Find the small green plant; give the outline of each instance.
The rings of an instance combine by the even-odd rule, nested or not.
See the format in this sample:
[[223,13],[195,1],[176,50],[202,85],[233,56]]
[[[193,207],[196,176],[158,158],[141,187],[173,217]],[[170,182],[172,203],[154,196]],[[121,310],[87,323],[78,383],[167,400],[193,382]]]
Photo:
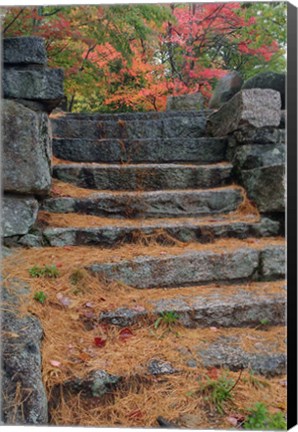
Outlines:
[[270,322],[268,318],[265,318],[260,320],[260,324],[263,326],[269,325]]
[[44,277],[55,278],[59,276],[59,272],[56,266],[57,265],[46,265],[43,267],[38,266],[34,266],[28,270],[31,277]]
[[33,266],[33,267],[29,269],[29,272],[30,276],[35,277],[39,277],[43,276],[43,269],[41,267],[37,266]]
[[45,304],[44,303],[47,297],[43,291],[37,291],[39,292],[35,292],[34,296],[34,300],[35,300],[41,303],[41,304]]
[[170,311],[168,312],[164,312],[160,313],[160,317],[156,319],[156,320],[154,323],[154,328],[157,329],[162,324],[163,324],[167,327],[170,328],[178,321],[180,317],[176,312]]
[[287,429],[287,425],[284,417],[282,413],[280,412],[272,414],[269,413],[267,407],[262,403],[256,403],[253,408],[249,409],[250,414],[248,416],[246,420],[243,424],[243,429],[258,430],[283,430]]
[[233,396],[232,396],[231,392],[234,388],[238,381],[236,382],[232,379],[228,377],[226,373],[224,373],[217,379],[212,379],[207,376],[207,382],[203,383],[200,388],[200,392],[205,395],[205,399],[211,402],[215,406],[217,411],[221,414],[224,414],[224,410],[223,406],[225,401],[231,400]]
[[262,318],[264,319],[260,319],[259,323],[256,327],[256,329],[265,330],[267,330],[269,325],[270,325],[270,320],[267,318]]

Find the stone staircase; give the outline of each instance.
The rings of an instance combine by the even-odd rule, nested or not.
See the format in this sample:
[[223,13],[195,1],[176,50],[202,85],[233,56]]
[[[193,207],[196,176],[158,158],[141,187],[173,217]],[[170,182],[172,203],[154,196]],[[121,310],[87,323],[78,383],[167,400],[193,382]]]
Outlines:
[[[70,114],[52,117],[54,162],[53,170],[54,186],[52,195],[43,201],[39,219],[45,246],[77,250],[76,258],[82,268],[108,288],[110,283],[135,292],[135,299],[130,296],[114,306],[97,312],[97,324],[143,329],[162,317],[173,315],[181,327],[190,332],[194,329],[221,329],[218,337],[197,346],[192,358],[186,357],[187,365],[198,364],[206,368],[221,367],[236,371],[244,369],[269,377],[284,374],[286,369],[285,340],[282,336],[285,324],[285,243],[280,234],[280,222],[259,214],[247,198],[244,189],[235,183],[232,164],[226,158],[228,139],[206,137],[206,121],[208,112],[175,112],[102,115]],[[184,363],[182,346],[174,355]],[[156,357],[167,361],[156,344]],[[250,349],[245,348],[247,340],[256,341]],[[84,255],[89,246],[93,255]],[[132,366],[129,377],[137,373]],[[108,356],[113,360],[113,348]]]

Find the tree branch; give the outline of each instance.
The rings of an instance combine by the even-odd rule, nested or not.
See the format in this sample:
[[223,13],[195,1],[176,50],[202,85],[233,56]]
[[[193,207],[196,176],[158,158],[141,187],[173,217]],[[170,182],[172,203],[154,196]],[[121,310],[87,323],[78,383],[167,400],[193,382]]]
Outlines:
[[7,31],[14,23],[19,17],[23,12],[25,9],[26,8],[22,8],[19,12],[5,28],[4,28],[3,33],[4,35],[6,31],[7,33]]

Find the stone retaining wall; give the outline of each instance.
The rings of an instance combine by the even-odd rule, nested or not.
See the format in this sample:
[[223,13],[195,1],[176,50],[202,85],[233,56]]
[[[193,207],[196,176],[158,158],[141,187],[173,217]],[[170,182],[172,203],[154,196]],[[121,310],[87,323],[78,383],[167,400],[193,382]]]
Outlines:
[[286,193],[285,176],[286,139],[285,126],[286,112],[281,110],[281,98],[279,92],[269,89],[245,89],[238,93],[208,118],[207,128],[211,136],[228,136],[228,145],[227,158],[233,163],[235,180],[246,189],[248,197],[254,202],[261,214],[265,214],[284,222]]
[[4,194],[2,204],[2,236],[7,240],[20,240],[20,236],[25,236],[22,241],[33,239],[28,234],[36,219],[39,205],[38,200],[49,193],[51,185],[51,156],[52,148],[51,127],[48,115],[59,103],[63,96],[63,69],[52,69],[47,67],[47,58],[45,42],[42,38],[34,37],[17,37],[3,39],[3,64],[2,87],[4,99],[2,101],[2,141],[3,149],[2,178]]

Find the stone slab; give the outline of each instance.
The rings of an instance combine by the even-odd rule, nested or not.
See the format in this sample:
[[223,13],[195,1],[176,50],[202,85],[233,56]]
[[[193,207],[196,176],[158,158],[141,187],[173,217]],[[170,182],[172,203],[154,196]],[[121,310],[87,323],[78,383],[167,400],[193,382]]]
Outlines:
[[43,203],[43,210],[60,213],[67,213],[74,212],[99,216],[122,217],[136,218],[157,217],[174,217],[208,215],[230,212],[236,209],[241,203],[243,198],[240,189],[225,187],[225,188],[202,190],[161,191],[139,192],[108,192],[96,193],[86,198],[73,198],[63,197],[46,199]]
[[[211,345],[206,349],[197,351],[199,356],[200,356],[204,366],[209,368],[214,367],[228,368],[233,371],[237,371],[243,369],[248,369],[258,374],[268,376],[272,376],[284,374],[286,373],[286,353],[274,353],[269,351],[262,353],[253,353],[247,352],[239,347],[230,346],[228,341],[222,341],[222,343],[218,342]],[[266,344],[264,344],[264,348],[266,348]]]
[[225,185],[231,182],[231,176],[232,164],[218,164],[203,166],[198,165],[168,164],[142,164],[134,165],[130,164],[114,165],[100,164],[92,165],[81,163],[79,164],[58,164],[53,167],[53,176],[61,181],[71,183],[83,188],[102,190],[136,190],[145,191],[154,190],[208,188],[216,187]]
[[5,65],[35,64],[44,65],[47,63],[47,54],[45,44],[45,40],[42,38],[34,36],[11,37],[3,39],[3,61]]
[[8,237],[18,235],[22,235],[27,234],[30,229],[33,225],[37,217],[38,207],[38,203],[36,199],[32,197],[16,196],[7,194],[3,196],[2,201],[2,237]]
[[11,100],[2,100],[2,122],[3,126],[2,143],[3,158],[2,183],[5,192],[9,192],[26,194],[45,195],[50,191],[51,183],[51,136],[50,125],[48,117],[45,113],[37,113]]
[[25,99],[37,101],[41,101],[46,103],[49,111],[59,104],[64,95],[63,88],[63,79],[64,77],[62,69],[53,69],[30,66],[31,67],[8,67],[3,69],[2,83],[2,87],[4,98],[17,99]]
[[278,73],[269,71],[267,72],[262,72],[252,77],[245,82],[242,87],[244,89],[252,89],[256,88],[261,89],[272,89],[280,93],[281,101],[281,105],[282,109],[285,109],[285,104],[286,82],[286,73]]
[[217,293],[208,294],[208,288],[204,296],[195,295],[195,287],[193,296],[177,296],[173,298],[151,301],[153,309],[147,310],[136,310],[132,307],[120,308],[105,312],[99,313],[99,322],[107,323],[121,327],[128,327],[144,320],[153,323],[162,314],[175,312],[179,316],[177,323],[187,328],[216,327],[255,327],[259,325],[262,319],[266,318],[271,325],[285,325],[286,298],[285,291],[273,294],[269,292],[267,295],[261,295],[257,293],[257,284],[255,287],[256,291],[251,291],[246,289],[240,285],[237,294],[225,295],[225,287],[220,287]]
[[109,139],[110,140],[102,139],[95,140],[82,138],[72,139],[53,139],[53,152],[55,156],[61,159],[78,162],[120,163],[124,162],[133,163],[159,163],[174,162],[216,163],[225,160],[225,156],[227,144],[227,139],[209,138],[182,138],[164,139],[139,139],[131,140]]
[[138,235],[150,236],[154,235],[157,242],[164,244],[170,241],[170,239],[186,242],[190,242],[197,241],[203,243],[208,243],[213,241],[218,238],[231,238],[266,237],[278,235],[280,227],[279,222],[271,220],[267,218],[263,218],[257,223],[242,221],[230,223],[224,220],[201,224],[199,219],[197,220],[170,222],[157,221],[153,222],[149,220],[133,226],[129,224],[126,226],[110,226],[77,228],[69,227],[65,228],[53,227],[46,227],[42,232],[45,243],[51,246],[97,245],[106,246],[113,246],[117,244],[132,243],[138,238]]
[[206,118],[210,111],[193,111],[185,112],[152,112],[144,113],[102,114],[88,115],[90,114],[71,114],[61,115],[57,117],[52,116],[53,136],[59,138],[78,138],[83,137],[87,139],[107,139],[116,138],[124,140],[141,139],[191,138],[199,138],[205,136]]
[[211,251],[200,251],[188,252],[177,255],[172,255],[157,257],[141,256],[131,260],[124,260],[114,263],[102,263],[94,264],[88,267],[89,270],[100,278],[109,281],[119,281],[130,286],[141,289],[145,288],[166,287],[201,284],[217,281],[230,281],[242,279],[249,279],[253,278],[258,269],[259,257],[259,251],[247,248],[242,248],[231,252],[215,253]]
[[255,128],[260,128],[273,126],[278,127],[280,123],[281,115],[281,102],[279,92],[272,90],[253,89],[249,90],[242,90],[234,96],[215,113],[208,117],[207,130],[209,134],[213,136],[222,137],[232,133],[237,130],[248,126]]

